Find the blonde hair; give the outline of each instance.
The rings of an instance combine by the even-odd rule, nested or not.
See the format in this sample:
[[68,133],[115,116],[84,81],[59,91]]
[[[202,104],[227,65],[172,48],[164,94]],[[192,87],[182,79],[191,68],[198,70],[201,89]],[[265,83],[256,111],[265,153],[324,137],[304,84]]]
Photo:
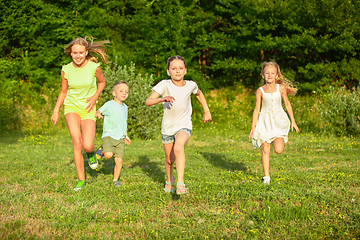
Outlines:
[[[276,83],[279,84],[283,84],[285,87],[288,95],[295,95],[297,92],[297,88],[293,85],[292,81],[289,80],[282,75],[279,65],[274,61],[269,61],[271,62],[264,62],[262,63],[262,67],[261,76],[264,76],[264,71],[267,66],[272,66],[276,68],[277,70],[277,74]],[[266,83],[265,79],[264,79],[261,85],[265,85]]]
[[129,87],[127,82],[123,81],[118,81],[120,82],[116,82],[113,86],[113,91],[115,91],[117,86],[121,85],[119,84],[124,84],[128,86]]
[[[76,38],[64,47],[65,48],[64,52],[70,57],[71,57],[71,50],[72,46],[76,44],[84,46],[88,52],[86,59],[90,61],[97,62],[97,59],[90,53],[95,53],[99,55],[106,64],[107,62],[107,56],[103,47],[104,44],[109,43],[111,42],[107,40],[103,41],[93,42],[95,38],[91,36],[86,36],[85,38],[81,38],[81,37]],[[88,39],[91,41],[90,43],[86,40]]]

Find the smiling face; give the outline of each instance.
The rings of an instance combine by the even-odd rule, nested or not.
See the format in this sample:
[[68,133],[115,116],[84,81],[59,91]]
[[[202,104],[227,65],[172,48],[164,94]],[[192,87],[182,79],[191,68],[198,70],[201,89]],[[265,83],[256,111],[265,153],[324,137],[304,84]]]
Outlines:
[[267,84],[270,84],[276,81],[277,76],[278,78],[277,68],[271,65],[267,65],[269,66],[266,66],[263,72],[263,77],[265,80]]
[[180,59],[175,59],[171,61],[168,69],[167,70],[168,75],[170,76],[173,81],[182,81],[186,73],[186,69],[184,61]]
[[126,84],[122,83],[118,85],[117,85],[113,91],[114,101],[120,104],[122,104],[123,101],[127,99],[128,95],[128,86]]
[[84,64],[86,60],[86,57],[88,53],[85,46],[77,44],[76,44],[71,47],[71,53],[70,53],[74,64],[78,67],[82,67]]

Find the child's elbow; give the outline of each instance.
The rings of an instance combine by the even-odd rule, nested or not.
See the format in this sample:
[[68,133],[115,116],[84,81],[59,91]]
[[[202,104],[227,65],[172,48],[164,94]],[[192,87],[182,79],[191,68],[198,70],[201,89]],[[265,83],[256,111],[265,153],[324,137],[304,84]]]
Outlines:
[[147,107],[148,106],[149,106],[153,105],[151,104],[151,100],[148,98],[145,103]]

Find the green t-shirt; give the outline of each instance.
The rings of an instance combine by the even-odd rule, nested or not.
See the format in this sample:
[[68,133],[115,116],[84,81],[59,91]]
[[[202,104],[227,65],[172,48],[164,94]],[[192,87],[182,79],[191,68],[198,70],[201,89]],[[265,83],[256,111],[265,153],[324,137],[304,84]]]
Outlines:
[[103,130],[102,138],[107,137],[112,137],[112,138],[117,140],[125,138],[127,131],[127,124],[128,108],[126,104],[124,102],[123,105],[122,105],[118,103],[113,100],[106,102],[99,110],[104,117]]
[[95,94],[97,90],[96,77],[95,75],[97,67],[99,67],[100,63],[96,63],[89,61],[85,66],[81,68],[77,68],[73,66],[72,62],[62,67],[62,70],[65,74],[65,78],[68,82],[68,89],[66,97],[63,105],[72,106],[76,106],[81,109],[85,109],[87,105],[86,100]]

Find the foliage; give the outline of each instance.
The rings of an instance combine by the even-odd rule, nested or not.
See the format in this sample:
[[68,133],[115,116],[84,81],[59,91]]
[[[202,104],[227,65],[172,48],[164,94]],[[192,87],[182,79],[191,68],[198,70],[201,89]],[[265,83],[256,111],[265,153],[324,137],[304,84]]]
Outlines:
[[347,134],[351,134],[356,135],[360,134],[360,87],[355,88],[351,91],[346,90],[346,88],[342,87],[337,90],[331,87],[329,93],[325,94],[325,101],[320,101],[317,107],[324,130],[340,135]]
[[130,136],[137,136],[143,139],[148,139],[154,137],[154,135],[159,133],[159,123],[161,119],[161,110],[159,104],[154,106],[148,107],[145,105],[145,101],[152,91],[152,85],[154,81],[152,75],[146,75],[142,76],[135,68],[135,64],[131,62],[129,66],[120,66],[116,63],[110,64],[105,67],[104,74],[106,81],[106,85],[101,97],[100,106],[106,102],[113,99],[112,90],[114,84],[119,81],[124,81],[128,83],[129,87],[129,97],[125,102],[128,107],[128,131]]
[[[270,153],[270,163],[271,185],[262,185],[261,149],[254,150],[246,132],[239,130],[238,126],[230,123],[217,124],[209,122],[201,129],[195,128],[185,149],[186,153],[185,183],[190,194],[181,196],[167,194],[163,192],[165,178],[164,153],[160,137],[150,141],[135,139],[126,148],[121,177],[122,187],[116,188],[112,185],[114,160],[100,159],[98,171],[90,169],[85,159],[86,187],[78,192],[72,191],[78,180],[73,160],[72,146],[68,131],[54,132],[0,132],[0,157],[2,164],[0,171],[0,230],[2,239],[277,239],[357,239],[360,235],[359,184],[360,174],[358,162],[360,151],[359,139],[352,137],[317,136],[312,134],[291,134],[282,154]],[[101,137],[96,137],[95,145],[101,145]]]
[[[64,0],[60,1],[48,0],[0,1],[1,16],[0,39],[0,76],[6,87],[14,86],[8,95],[17,95],[15,103],[12,98],[5,103],[38,109],[42,108],[46,102],[52,102],[60,87],[59,68],[70,60],[63,52],[63,46],[76,37],[90,35],[100,40],[108,39],[113,43],[107,47],[110,60],[116,58],[119,66],[126,66],[131,62],[135,63],[139,73],[152,75],[155,83],[167,77],[166,60],[173,55],[180,55],[185,57],[188,69],[186,78],[196,81],[204,92],[240,85],[250,90],[258,87],[260,68],[262,61],[274,60],[278,62],[285,76],[297,82],[300,95],[312,95],[313,90],[320,94],[326,94],[330,86],[335,87],[345,86],[349,89],[359,86],[360,74],[360,16],[358,12],[360,1],[350,0],[317,0],[309,2],[304,0],[275,1],[261,0],[202,0],[198,1],[186,0],[147,1],[139,0],[118,1],[114,0],[88,0],[80,1]],[[19,112],[14,112],[14,116],[19,116]]]

